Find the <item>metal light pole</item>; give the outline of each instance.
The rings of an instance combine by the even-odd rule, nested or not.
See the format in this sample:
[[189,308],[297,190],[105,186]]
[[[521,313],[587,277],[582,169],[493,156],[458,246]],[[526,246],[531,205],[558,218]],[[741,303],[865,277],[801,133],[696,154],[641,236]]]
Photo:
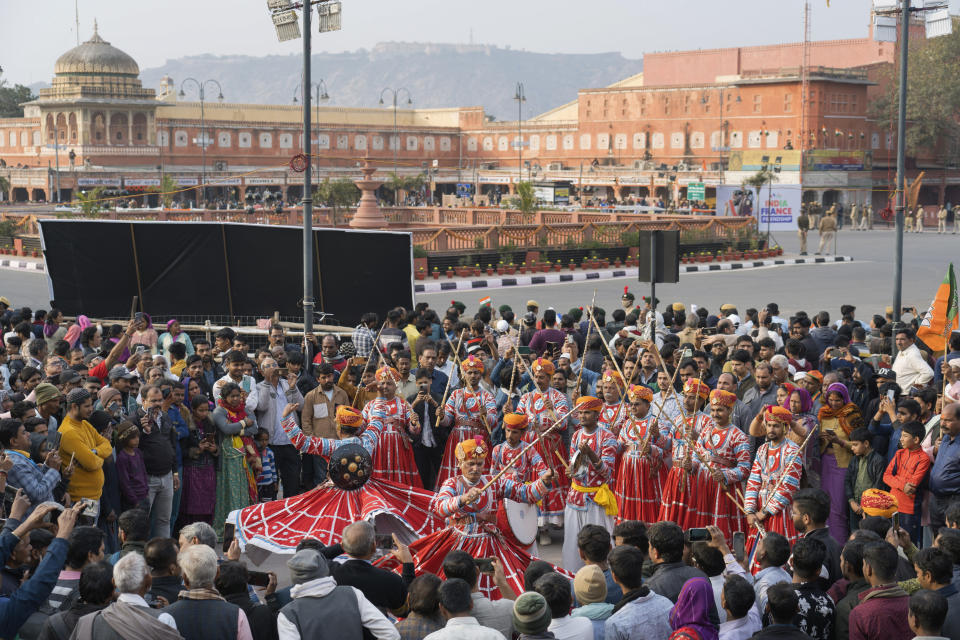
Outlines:
[[59,129],[55,126],[54,132],[55,134],[55,142],[54,146],[55,150],[56,168],[55,180],[56,186],[56,190],[55,203],[59,204],[61,195],[60,182],[59,147]]
[[312,333],[315,304],[313,286],[312,190],[312,137],[310,111],[311,61],[311,31],[310,24],[311,8],[308,3],[302,10],[303,46],[303,66],[301,83],[303,114],[303,152],[306,157],[302,203],[303,243],[303,278],[304,296],[303,300],[304,320],[304,343],[305,353],[309,354],[307,335]]
[[893,318],[895,322],[900,320],[902,297],[903,246],[904,220],[906,201],[905,184],[905,141],[908,45],[911,4],[910,0],[901,0],[901,24],[900,59],[897,131],[896,189],[897,199],[895,211],[895,266],[893,300]]
[[[320,122],[319,107],[321,102],[327,102],[330,98],[324,80],[322,79],[315,83],[311,83],[310,87],[315,93],[315,101],[316,117],[318,124],[318,131]],[[303,83],[296,85],[292,102],[297,105],[298,101],[297,94],[302,91]],[[319,155],[319,139],[318,141],[318,157]],[[311,148],[313,143],[310,142]],[[318,172],[319,174],[319,165]]]
[[406,88],[402,87],[395,89],[388,87],[382,89],[379,100],[380,105],[384,104],[383,96],[387,93],[391,94],[392,98],[392,102],[394,126],[394,138],[395,144],[393,150],[393,173],[397,177],[398,165],[398,152],[400,145],[400,140],[398,130],[397,114],[398,104],[398,97],[401,92],[405,92],[407,96],[407,106],[412,105],[412,97],[410,93]]
[[201,131],[200,140],[202,155],[202,169],[201,180],[203,205],[205,209],[207,198],[206,191],[205,168],[206,170],[205,152],[207,141],[205,134],[205,115],[204,111],[205,93],[205,88],[208,83],[214,84],[218,90],[218,100],[222,102],[224,98],[221,86],[217,80],[209,79],[203,81],[199,81],[191,77],[182,80],[179,96],[185,98],[184,85],[191,81],[197,87],[201,109]]
[[517,142],[518,154],[518,185],[522,178],[522,152],[523,148],[522,135],[522,105],[526,100],[523,82],[518,82],[516,85],[514,100],[518,102],[518,119],[517,123],[518,131],[518,138]]

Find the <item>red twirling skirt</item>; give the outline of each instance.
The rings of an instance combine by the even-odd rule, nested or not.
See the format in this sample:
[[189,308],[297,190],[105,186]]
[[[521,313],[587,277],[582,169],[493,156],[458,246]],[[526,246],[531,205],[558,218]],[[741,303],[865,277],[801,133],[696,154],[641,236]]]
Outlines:
[[411,444],[405,440],[402,434],[392,428],[390,430],[382,432],[373,456],[373,477],[394,482],[401,485],[414,487],[422,489],[423,485],[415,461]]
[[371,478],[359,489],[348,491],[340,489],[327,482],[309,491],[290,498],[253,505],[229,514],[225,522],[235,525],[237,538],[242,547],[249,543],[278,553],[291,553],[303,538],[316,538],[326,546],[340,541],[343,530],[347,525],[360,520],[372,521],[380,515],[391,516],[401,532],[407,532],[401,538],[411,539],[427,535],[444,526],[445,521],[431,511],[430,504],[435,494],[419,489],[404,486],[377,478]]
[[[479,430],[469,425],[456,425],[447,439],[435,486],[440,488],[447,479],[458,476],[460,472],[455,452],[457,445],[464,440],[478,436],[483,437],[489,451],[493,450],[486,429],[481,426]],[[484,474],[489,470],[489,456],[484,467]]]
[[[761,523],[766,532],[773,532],[778,533],[786,537],[790,543],[791,547],[799,538],[792,521],[786,510],[781,510],[780,512],[767,518]],[[745,547],[747,556],[750,560],[750,569],[751,573],[756,574],[761,568],[756,559],[756,549],[757,543],[760,539],[759,532],[756,528],[750,527],[748,533]]]
[[659,520],[667,520],[675,522],[684,529],[716,525],[730,541],[733,532],[746,530],[746,521],[731,499],[724,493],[724,489],[735,495],[735,485],[724,487],[716,482],[708,473],[695,471],[687,473],[680,467],[672,467],[668,475],[666,483],[663,488],[661,509]]
[[662,491],[660,465],[653,469],[649,458],[640,456],[637,451],[629,450],[623,453],[618,466],[614,488],[619,510],[617,522],[628,520],[637,520],[650,524],[658,521],[661,508],[661,497]]
[[[480,523],[478,532],[468,533],[455,526],[451,525],[413,543],[409,547],[414,559],[417,575],[427,572],[443,577],[442,565],[445,557],[451,551],[459,549],[468,553],[474,558],[495,558],[501,563],[506,579],[516,594],[524,593],[523,575],[530,562],[538,558],[529,554],[524,548],[504,537],[492,523]],[[479,576],[479,590],[491,600],[503,598],[490,576],[482,573]],[[401,565],[391,556],[385,556],[374,564],[400,572]],[[556,566],[554,570],[571,579],[574,575]]]

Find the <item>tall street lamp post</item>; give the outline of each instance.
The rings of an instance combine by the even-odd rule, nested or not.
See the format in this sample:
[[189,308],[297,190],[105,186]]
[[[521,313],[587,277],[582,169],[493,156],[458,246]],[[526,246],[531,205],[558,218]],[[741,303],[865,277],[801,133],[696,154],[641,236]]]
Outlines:
[[203,205],[206,209],[207,194],[205,174],[206,165],[205,154],[205,150],[208,143],[205,132],[205,114],[204,110],[205,94],[205,89],[207,84],[211,84],[215,85],[218,91],[218,101],[222,102],[224,98],[221,85],[215,79],[208,79],[203,81],[199,81],[191,77],[182,80],[179,96],[185,97],[184,87],[187,83],[192,82],[196,86],[198,91],[201,110],[201,126],[200,143],[202,155],[202,167],[201,180]]

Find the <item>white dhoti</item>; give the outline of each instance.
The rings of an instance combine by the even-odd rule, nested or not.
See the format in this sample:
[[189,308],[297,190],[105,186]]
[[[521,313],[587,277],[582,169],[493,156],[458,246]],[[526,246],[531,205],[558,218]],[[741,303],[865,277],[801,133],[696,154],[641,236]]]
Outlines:
[[588,498],[583,509],[568,504],[564,510],[564,534],[562,550],[562,564],[563,568],[573,573],[583,567],[584,563],[580,557],[577,542],[578,535],[583,526],[590,524],[600,525],[612,534],[615,524],[614,516],[607,515],[603,507],[599,506],[592,500]]

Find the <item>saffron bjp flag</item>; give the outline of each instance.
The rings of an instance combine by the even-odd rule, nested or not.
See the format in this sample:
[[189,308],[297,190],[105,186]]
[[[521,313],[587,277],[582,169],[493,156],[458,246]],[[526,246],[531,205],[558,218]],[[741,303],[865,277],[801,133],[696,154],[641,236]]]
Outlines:
[[947,347],[947,342],[952,332],[958,330],[958,323],[960,319],[957,283],[952,262],[944,279],[938,289],[935,297],[920,323],[916,336],[935,352],[945,351]]

